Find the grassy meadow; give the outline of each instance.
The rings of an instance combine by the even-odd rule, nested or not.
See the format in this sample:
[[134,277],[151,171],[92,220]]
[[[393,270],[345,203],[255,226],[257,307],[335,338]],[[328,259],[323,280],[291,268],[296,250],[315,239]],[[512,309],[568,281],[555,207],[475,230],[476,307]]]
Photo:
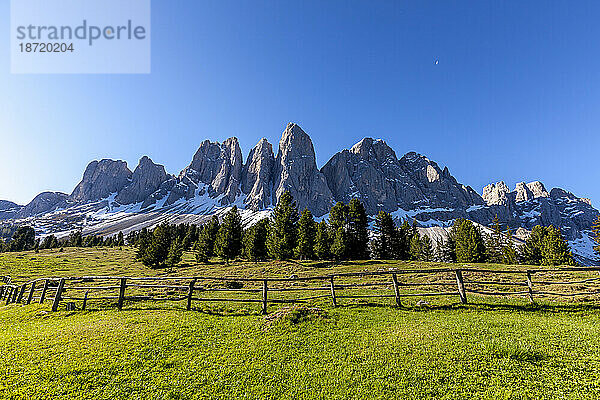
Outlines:
[[[94,306],[84,311],[50,313],[50,303],[0,306],[0,399],[123,399],[549,399],[600,399],[600,309],[594,301],[541,302],[531,306],[526,299],[499,299],[469,295],[470,305],[460,305],[458,296],[439,300],[427,299],[427,306],[417,306],[418,297],[405,300],[402,307],[393,306],[392,301],[370,302],[345,299],[334,309],[326,298],[304,307],[269,306],[269,316],[260,316],[258,305],[197,304],[193,311],[186,311],[181,303],[128,303],[121,312],[113,307]],[[202,275],[251,277],[324,275],[337,272],[419,267],[423,264],[373,261],[346,263],[334,267],[325,263],[243,263],[196,265],[191,254],[187,254],[181,266],[168,270],[152,270],[134,261],[132,248],[72,249],[0,254],[0,275],[10,275],[17,284],[37,277],[96,275],[162,275],[183,276]],[[492,265],[488,268],[518,268]]]

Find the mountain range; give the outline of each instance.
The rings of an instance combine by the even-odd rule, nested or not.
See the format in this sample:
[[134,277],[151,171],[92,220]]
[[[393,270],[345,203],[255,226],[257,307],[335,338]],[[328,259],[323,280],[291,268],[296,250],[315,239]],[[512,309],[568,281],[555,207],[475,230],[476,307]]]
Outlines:
[[577,259],[586,265],[595,262],[590,229],[593,221],[600,214],[589,201],[557,187],[548,192],[541,182],[519,183],[512,192],[503,181],[485,186],[481,195],[471,188],[460,183],[451,175],[447,167],[441,169],[436,162],[414,152],[407,153],[400,158],[383,140],[366,138],[334,155],[322,168],[318,169],[312,139],[297,124],[289,123],[283,132],[276,155],[267,139],[261,139],[244,161],[238,140],[234,136],[221,143],[206,140],[201,143],[190,164],[177,175],[169,174],[163,167],[144,155],[132,172],[124,161],[106,159],[91,162],[84,171],[82,179],[71,193],[42,192],[25,206],[0,200],[0,224],[32,225],[40,235],[66,235],[74,229],[82,229],[84,234],[110,235],[153,226],[164,221],[172,223],[201,223],[212,215],[221,215],[232,205],[238,206],[245,224],[250,224],[268,215],[284,191],[291,192],[300,210],[307,208],[317,217],[323,218],[337,201],[347,202],[354,197],[361,200],[370,216],[381,210],[389,212],[399,221],[403,219],[416,220],[420,228],[440,231],[439,227],[446,228],[457,218],[465,218],[489,227],[496,216],[519,237],[524,238],[534,225],[553,225],[561,228]]

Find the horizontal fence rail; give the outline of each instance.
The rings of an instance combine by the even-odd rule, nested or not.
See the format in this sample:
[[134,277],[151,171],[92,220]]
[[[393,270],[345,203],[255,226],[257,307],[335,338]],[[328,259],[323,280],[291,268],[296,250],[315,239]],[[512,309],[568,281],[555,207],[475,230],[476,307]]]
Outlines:
[[53,311],[57,311],[62,303],[68,311],[79,309],[85,310],[89,301],[115,302],[120,310],[126,302],[145,301],[180,301],[185,303],[187,310],[191,310],[194,302],[228,302],[258,304],[263,314],[267,312],[268,304],[304,303],[318,299],[330,299],[334,308],[343,299],[393,299],[397,305],[401,305],[401,298],[457,296],[461,303],[468,304],[468,295],[507,297],[525,297],[533,304],[536,298],[600,296],[600,267],[574,267],[527,270],[497,270],[465,267],[461,268],[403,269],[396,270],[352,272],[315,276],[281,278],[217,277],[200,276],[184,277],[157,276],[153,277],[95,276],[40,278],[18,285],[8,276],[0,276],[0,304],[25,304],[51,302]]

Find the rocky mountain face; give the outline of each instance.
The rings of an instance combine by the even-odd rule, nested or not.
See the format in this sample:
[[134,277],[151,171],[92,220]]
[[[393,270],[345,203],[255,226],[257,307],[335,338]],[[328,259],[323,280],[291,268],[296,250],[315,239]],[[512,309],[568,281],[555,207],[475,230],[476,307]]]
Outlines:
[[316,216],[320,216],[326,214],[334,203],[334,198],[327,184],[324,174],[317,169],[314,149],[311,138],[297,125],[290,122],[285,130],[280,141],[278,153],[275,160],[274,179],[273,204],[277,204],[277,199],[287,190],[294,198],[300,210],[307,208]]
[[67,232],[76,227],[84,229],[84,233],[108,234],[151,226],[164,221],[200,223],[214,214],[220,215],[233,203],[241,209],[243,221],[250,224],[268,215],[270,210],[285,191],[290,191],[300,210],[307,208],[317,217],[325,216],[334,202],[360,198],[371,216],[384,209],[398,219],[416,220],[422,229],[437,229],[442,233],[457,218],[467,218],[488,227],[496,216],[522,238],[537,224],[559,226],[581,260],[592,260],[590,226],[599,213],[588,199],[581,199],[559,187],[548,191],[541,182],[519,183],[512,192],[503,181],[486,186],[481,195],[456,180],[446,167],[442,169],[435,162],[420,154],[410,152],[399,158],[383,140],[365,138],[351,148],[336,153],[319,171],[312,140],[297,124],[289,123],[283,133],[275,156],[271,143],[262,138],[244,161],[237,138],[229,138],[222,143],[203,140],[188,166],[176,176],[168,174],[163,166],[144,156],[132,173],[124,161],[104,160],[91,162],[71,195],[49,192],[42,193],[26,206],[0,200],[0,220],[32,224],[41,232]]
[[246,163],[243,168],[242,175],[242,192],[248,196],[245,203],[247,208],[257,211],[269,207],[272,203],[275,159],[272,146],[264,137],[250,152]]
[[144,155],[140,160],[132,175],[131,180],[127,185],[121,189],[115,199],[119,204],[129,204],[142,202],[159,189],[161,185],[168,180],[168,176],[165,170],[164,166],[156,164],[148,157]]
[[447,168],[442,171],[436,163],[419,154],[411,152],[398,159],[395,153],[384,141],[365,138],[350,149],[336,154],[321,170],[324,174],[336,200],[347,202],[352,198],[360,198],[370,214],[374,214],[381,210],[393,212],[399,209],[407,210],[424,209],[465,209],[471,206],[484,204],[483,199],[472,189],[459,184],[450,174]]
[[87,167],[83,175],[83,179],[75,188],[71,195],[71,199],[78,203],[97,201],[107,197],[112,194],[118,192],[131,182],[132,173],[128,168],[126,162],[106,159],[99,161],[92,161]]

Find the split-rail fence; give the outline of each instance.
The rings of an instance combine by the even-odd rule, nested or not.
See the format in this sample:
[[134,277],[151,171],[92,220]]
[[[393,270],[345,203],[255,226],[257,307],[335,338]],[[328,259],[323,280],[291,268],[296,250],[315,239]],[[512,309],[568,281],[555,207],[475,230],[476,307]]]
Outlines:
[[184,301],[187,310],[191,310],[195,302],[221,302],[258,303],[263,313],[267,313],[268,304],[287,303],[303,303],[318,299],[329,298],[335,307],[347,299],[360,299],[389,298],[400,306],[402,297],[424,298],[448,296],[457,296],[459,301],[464,304],[468,303],[468,295],[507,297],[524,297],[533,303],[538,298],[572,298],[581,297],[588,299],[600,294],[600,267],[573,267],[525,270],[500,270],[465,267],[461,268],[441,268],[351,272],[316,276],[278,278],[154,276],[150,277],[96,276],[41,278],[17,285],[7,276],[0,277],[0,304],[24,304],[52,302],[52,311],[57,311],[62,304],[67,310],[86,309],[90,301],[101,301],[116,305],[120,310],[126,302],[145,301]]

